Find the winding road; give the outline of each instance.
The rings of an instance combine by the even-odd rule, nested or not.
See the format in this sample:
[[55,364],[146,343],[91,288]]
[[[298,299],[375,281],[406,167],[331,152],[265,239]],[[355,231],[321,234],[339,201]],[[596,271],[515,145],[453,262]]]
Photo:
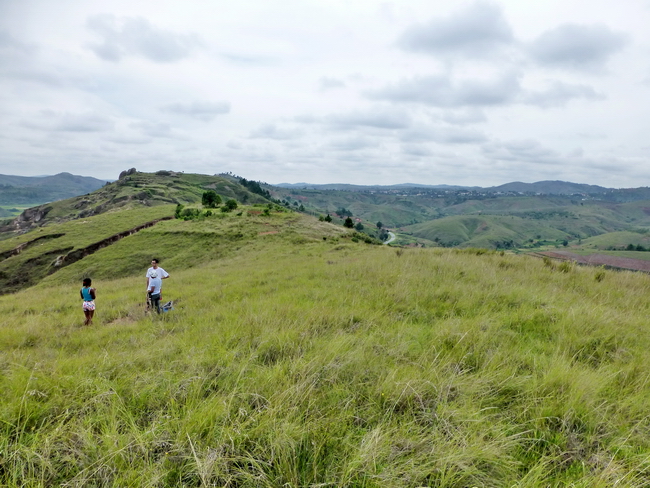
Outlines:
[[389,237],[385,242],[384,240],[384,244],[388,244],[396,239],[396,235],[393,232],[389,231],[388,232]]

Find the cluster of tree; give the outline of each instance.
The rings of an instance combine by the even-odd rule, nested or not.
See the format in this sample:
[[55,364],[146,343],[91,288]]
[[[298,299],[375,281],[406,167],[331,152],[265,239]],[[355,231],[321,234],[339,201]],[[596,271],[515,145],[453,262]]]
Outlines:
[[637,245],[636,246],[630,243],[625,249],[628,251],[636,251],[645,252],[650,251],[650,248],[646,248],[643,246],[639,244]]
[[283,206],[277,203],[273,204],[274,203],[271,203],[267,204],[263,211],[263,215],[266,216],[270,216],[271,211],[278,212],[287,212],[287,209]]
[[[369,239],[377,242],[377,238],[373,236],[374,232],[364,232],[365,226],[359,221],[355,223],[350,212],[344,208],[341,208],[336,211],[336,216],[341,216],[341,213],[345,213],[347,216],[343,222],[343,226],[349,229],[354,229],[357,236],[362,235],[367,236],[363,239]],[[378,238],[379,240],[384,241],[388,239],[389,235],[387,229],[382,229],[383,225],[381,222],[377,222],[377,228],[379,229]],[[332,222],[332,216],[328,213],[325,215],[319,215],[319,221]]]
[[[279,205],[282,205],[288,208],[292,205],[290,201],[288,200],[272,199],[271,197],[271,200],[275,203]],[[305,206],[297,201],[293,201],[293,205],[298,211],[303,212],[305,211]]]
[[[208,210],[203,211],[197,208],[187,208],[181,204],[177,204],[175,211],[175,218],[185,220],[191,220],[203,217],[209,217],[213,215],[211,208],[216,208],[216,205],[212,206],[206,205],[204,200],[203,206],[208,208]],[[238,208],[238,204],[236,200],[232,199],[228,199],[221,208],[221,212],[230,212]],[[221,197],[219,197],[219,203],[221,203]]]
[[269,199],[272,197],[269,191],[262,188],[260,184],[256,181],[248,180],[243,177],[239,179],[240,184],[245,187],[250,191],[257,194]]

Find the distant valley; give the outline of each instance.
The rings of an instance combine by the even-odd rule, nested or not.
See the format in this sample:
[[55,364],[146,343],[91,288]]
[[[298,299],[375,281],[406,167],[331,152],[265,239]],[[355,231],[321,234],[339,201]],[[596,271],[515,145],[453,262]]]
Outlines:
[[69,198],[94,191],[105,185],[107,181],[91,177],[74,175],[65,172],[50,176],[26,177],[22,176],[0,175],[0,206],[4,207],[11,206],[31,206]]

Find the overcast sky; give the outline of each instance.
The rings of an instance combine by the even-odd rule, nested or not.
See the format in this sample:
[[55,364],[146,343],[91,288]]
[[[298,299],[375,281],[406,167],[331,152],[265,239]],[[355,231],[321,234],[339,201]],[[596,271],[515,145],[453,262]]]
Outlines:
[[443,1],[439,0],[218,0],[152,1],[0,0],[0,173],[30,176],[65,172],[114,180],[121,170],[133,167],[150,172],[164,169],[207,174],[227,172],[270,183],[290,182],[374,184],[418,183],[490,186],[515,181],[561,180],[613,187],[650,187],[650,0]]

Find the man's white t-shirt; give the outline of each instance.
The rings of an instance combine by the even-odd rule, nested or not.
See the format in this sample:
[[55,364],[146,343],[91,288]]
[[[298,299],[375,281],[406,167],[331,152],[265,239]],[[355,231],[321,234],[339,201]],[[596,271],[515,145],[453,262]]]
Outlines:
[[150,278],[152,273],[155,271],[157,274],[159,278],[164,279],[162,278],[167,278],[169,275],[163,268],[159,267],[155,270],[152,266],[147,270],[146,277],[146,278]]

